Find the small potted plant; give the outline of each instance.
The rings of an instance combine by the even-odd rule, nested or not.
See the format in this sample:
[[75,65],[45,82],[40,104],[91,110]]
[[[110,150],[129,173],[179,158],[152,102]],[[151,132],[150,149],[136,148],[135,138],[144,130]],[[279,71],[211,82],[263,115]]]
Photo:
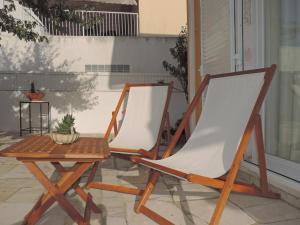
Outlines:
[[23,92],[26,97],[31,101],[41,101],[45,94],[44,93],[40,91],[35,89],[35,85],[34,82],[31,82],[31,86],[30,91],[27,91]]
[[56,131],[51,133],[50,136],[54,142],[55,142],[58,144],[70,144],[76,141],[79,137],[79,133],[77,133],[75,127],[74,129],[74,124],[75,118],[70,114],[66,114],[60,123],[59,121],[56,127]]

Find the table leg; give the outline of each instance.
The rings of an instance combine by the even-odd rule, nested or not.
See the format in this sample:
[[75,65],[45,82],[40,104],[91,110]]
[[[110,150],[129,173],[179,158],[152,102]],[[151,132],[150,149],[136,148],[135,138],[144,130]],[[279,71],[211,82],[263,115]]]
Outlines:
[[41,137],[43,133],[43,125],[42,112],[42,103],[40,103],[40,133]]
[[48,191],[48,193],[40,197],[40,198],[29,214],[25,217],[24,224],[28,225],[32,225],[36,223],[47,209],[48,209],[56,200],[59,204],[69,215],[77,224],[81,225],[88,224],[88,223],[69,202],[64,195],[72,186],[89,168],[93,164],[88,162],[86,163],[78,163],[69,171],[65,172],[61,178],[57,183],[58,184],[53,184],[34,162],[28,161],[23,162],[30,171],[36,178]]
[[47,107],[48,111],[47,117],[48,121],[48,133],[50,133],[50,104],[48,101],[48,109]]
[[[79,182],[77,182],[73,187],[74,190],[76,194],[78,194],[81,199],[87,203],[88,201],[88,194],[79,186]],[[62,176],[68,171],[58,162],[52,162],[51,164],[53,165],[61,176]],[[96,213],[101,213],[101,211],[92,200],[91,203],[91,209]]]
[[32,133],[32,125],[31,112],[31,103],[29,103],[29,133]]
[[20,101],[19,105],[19,109],[20,123],[20,136],[22,136],[22,104]]

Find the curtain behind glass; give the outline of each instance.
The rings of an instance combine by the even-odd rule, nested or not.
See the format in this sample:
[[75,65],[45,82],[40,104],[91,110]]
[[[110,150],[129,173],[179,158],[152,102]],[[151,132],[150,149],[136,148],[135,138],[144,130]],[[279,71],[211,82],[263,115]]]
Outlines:
[[293,161],[300,162],[300,47],[300,1],[296,0],[268,0],[266,3],[266,25],[266,64],[276,63],[279,67],[266,102],[266,143],[268,153]]

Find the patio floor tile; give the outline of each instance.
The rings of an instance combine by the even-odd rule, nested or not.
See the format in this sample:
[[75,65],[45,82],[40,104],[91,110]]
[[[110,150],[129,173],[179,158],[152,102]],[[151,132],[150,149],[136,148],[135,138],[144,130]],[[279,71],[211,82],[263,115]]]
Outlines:
[[[194,185],[167,175],[163,175],[160,179],[152,195],[147,203],[147,207],[163,215],[177,225],[207,225],[214,211],[219,192],[213,189],[198,185]],[[44,190],[42,186],[36,181],[23,165],[14,159],[0,158],[0,225],[20,225],[24,217]],[[232,194],[223,214],[220,225],[300,225],[300,210],[293,207],[282,201],[237,194]],[[156,223],[141,214],[134,213],[134,207],[140,197],[112,192],[91,189],[86,191],[91,193],[94,201],[98,207],[102,210],[102,214],[92,214],[91,225],[155,225]],[[102,168],[99,169],[96,175],[95,180],[132,187],[144,188],[148,177],[148,169],[134,165],[122,159],[118,159],[112,158],[102,163]],[[37,225],[71,225],[75,224],[63,210],[55,203],[46,213],[42,218]],[[84,204],[71,190],[67,196],[81,213],[84,211]],[[41,166],[52,179],[56,179],[58,176],[50,164],[45,163]],[[80,183],[84,185],[88,174],[87,173]]]
[[17,192],[10,196],[11,197],[7,199],[6,202],[13,203],[35,203],[36,201],[41,195],[44,191],[45,190],[41,187],[37,186],[38,187],[27,187],[19,189]]
[[253,224],[256,225],[299,225],[300,223],[300,219],[297,219],[295,220],[281,221],[273,223],[269,224],[271,223],[265,224]]
[[253,196],[240,194],[236,193],[232,193],[230,196],[230,201],[242,208],[246,208],[255,206],[266,205],[280,202],[280,200],[260,197]]
[[[216,205],[217,199],[205,199],[203,200],[199,200],[180,202],[181,206],[183,210],[188,212],[194,216],[200,217],[201,218],[208,223],[212,215]],[[256,221],[254,220],[248,215],[239,208],[231,203],[228,203],[225,208],[224,212],[221,219],[220,225],[251,225],[255,223]]]
[[24,179],[26,178],[31,179],[33,178],[30,172],[25,168],[24,167],[23,165],[18,165],[11,170],[1,176],[2,179]]
[[297,209],[284,202],[280,201],[278,201],[278,202],[270,204],[265,204],[257,206],[245,208],[244,211],[253,218],[256,222],[261,223],[271,223],[294,219],[300,219],[300,210]]
[[13,203],[1,203],[0,206],[0,211],[1,225],[20,225],[24,217],[29,210],[33,207],[34,203],[17,203],[19,204]]
[[5,189],[1,188],[0,193],[0,202],[3,202],[10,198],[10,197],[16,193],[19,189],[19,187],[15,187],[13,188]]

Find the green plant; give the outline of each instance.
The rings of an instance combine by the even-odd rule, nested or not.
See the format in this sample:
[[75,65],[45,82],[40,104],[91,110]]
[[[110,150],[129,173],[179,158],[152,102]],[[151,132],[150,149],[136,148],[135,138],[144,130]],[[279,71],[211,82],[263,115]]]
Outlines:
[[71,134],[76,133],[76,131],[74,127],[75,122],[74,124],[75,118],[70,114],[66,114],[63,118],[61,122],[58,122],[57,126],[56,127],[56,133],[65,134]]
[[175,47],[171,48],[170,47],[170,52],[173,58],[177,61],[177,65],[173,65],[166,61],[163,61],[163,65],[164,69],[170,73],[173,76],[178,79],[184,92],[187,102],[188,100],[188,66],[187,57],[188,37],[188,31],[186,26],[184,27],[183,27],[177,39]]
[[[167,71],[178,80],[181,85],[183,91],[185,95],[186,100],[188,103],[188,60],[187,62],[188,33],[187,26],[183,27],[178,37],[175,46],[176,47],[170,48],[170,52],[172,56],[176,61],[178,65],[173,65],[167,61],[163,61],[163,66],[165,69]],[[174,135],[179,126],[181,121],[182,121],[182,117],[176,121],[175,126],[170,129],[171,134]],[[182,144],[186,142],[186,137],[185,132],[183,132],[179,140],[178,144]],[[163,139],[165,139],[167,134],[163,134]]]

